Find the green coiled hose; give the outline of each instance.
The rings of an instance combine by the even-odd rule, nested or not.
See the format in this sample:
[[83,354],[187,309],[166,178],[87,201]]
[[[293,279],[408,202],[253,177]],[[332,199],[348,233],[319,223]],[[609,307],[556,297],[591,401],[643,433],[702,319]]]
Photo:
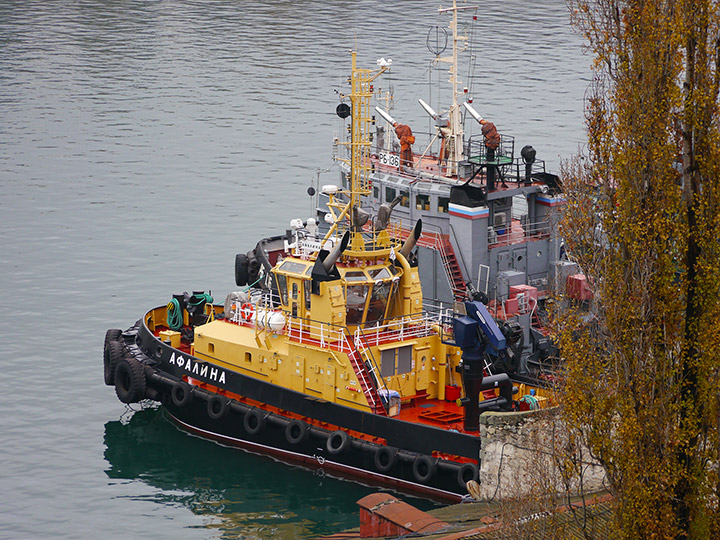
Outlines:
[[177,299],[173,298],[167,305],[167,319],[168,327],[172,330],[178,331],[182,327],[183,323],[183,317],[179,302]]

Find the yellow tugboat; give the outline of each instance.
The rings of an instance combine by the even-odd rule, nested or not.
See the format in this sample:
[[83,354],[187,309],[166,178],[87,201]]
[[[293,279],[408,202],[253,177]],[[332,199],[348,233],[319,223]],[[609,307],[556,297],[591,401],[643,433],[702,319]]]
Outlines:
[[[425,309],[414,248],[423,231],[419,220],[404,242],[390,219],[392,205],[382,205],[373,217],[360,206],[370,190],[371,156],[370,145],[372,81],[388,68],[359,69],[353,52],[350,100],[338,113],[352,116],[349,187],[322,186],[330,204],[329,228],[323,235],[312,222],[297,225],[304,233],[267,243],[264,257],[274,265],[262,279],[265,287],[230,293],[223,305],[214,305],[209,295],[199,292],[174,296],[170,304],[150,310],[128,331],[108,330],[104,353],[105,383],[114,386],[121,402],[132,403],[147,399],[161,402],[169,418],[184,430],[222,443],[373,484],[382,485],[440,500],[459,501],[466,493],[466,482],[477,479],[480,453],[479,416],[484,410],[512,410],[523,396],[533,396],[533,405],[550,401],[539,380],[521,379],[498,371],[497,366],[512,365],[517,353],[518,330],[511,323],[496,323],[484,303],[472,297],[450,309]],[[240,282],[248,279],[246,259],[236,266]]]

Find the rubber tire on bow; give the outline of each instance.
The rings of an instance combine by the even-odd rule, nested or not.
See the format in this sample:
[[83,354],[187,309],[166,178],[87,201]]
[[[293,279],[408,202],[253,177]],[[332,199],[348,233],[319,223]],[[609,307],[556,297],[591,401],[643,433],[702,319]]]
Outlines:
[[104,342],[104,346],[107,346],[108,343],[112,341],[117,341],[119,340],[121,335],[122,335],[122,330],[118,329],[109,329],[106,333]]
[[289,444],[296,445],[305,440],[309,431],[309,425],[302,420],[294,419],[285,427],[285,437]]
[[253,252],[248,252],[248,274],[247,279],[248,283],[255,283],[259,278],[260,271],[261,267],[260,263]]
[[351,446],[351,440],[348,434],[344,431],[340,430],[336,430],[330,434],[326,442],[326,448],[329,453],[333,455],[340,455]]
[[220,419],[225,416],[228,410],[230,402],[227,397],[216,394],[210,397],[207,403],[207,409],[208,415],[211,419],[216,420]]
[[235,277],[236,285],[243,286],[247,285],[248,281],[248,256],[245,254],[237,254],[235,260]]
[[173,404],[177,407],[183,407],[189,403],[192,399],[192,386],[187,383],[183,381],[179,381],[173,385],[171,393],[171,400]]
[[243,425],[246,432],[251,435],[258,435],[264,428],[265,422],[265,418],[263,413],[260,409],[252,408],[245,415],[243,419]]
[[419,455],[413,462],[413,475],[416,481],[423,483],[427,483],[434,475],[436,467],[436,461],[426,455]]
[[374,457],[374,465],[377,470],[382,473],[387,473],[394,467],[397,461],[397,455],[398,451],[396,448],[387,446],[380,446],[376,451]]
[[144,367],[139,361],[132,357],[127,356],[120,359],[116,367],[115,374],[115,387],[117,396],[120,401],[124,403],[135,403],[144,399],[146,387],[146,381]]
[[460,487],[465,488],[468,481],[472,480],[477,481],[478,479],[478,474],[479,470],[477,465],[472,463],[465,463],[458,469],[457,476],[457,482]]
[[116,340],[107,342],[104,348],[103,358],[104,370],[104,380],[106,385],[111,386],[115,385],[115,372],[118,364],[124,354],[124,349],[122,344],[119,341]]

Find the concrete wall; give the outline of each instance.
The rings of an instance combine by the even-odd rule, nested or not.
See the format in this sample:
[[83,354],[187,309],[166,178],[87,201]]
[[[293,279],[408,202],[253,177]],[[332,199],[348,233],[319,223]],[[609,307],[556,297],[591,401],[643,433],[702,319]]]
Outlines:
[[607,488],[604,471],[592,458],[587,448],[575,439],[561,420],[557,408],[547,410],[512,413],[485,413],[480,416],[481,464],[479,473],[480,495],[483,500],[505,500],[523,496],[557,495],[569,491],[574,494],[595,492]]

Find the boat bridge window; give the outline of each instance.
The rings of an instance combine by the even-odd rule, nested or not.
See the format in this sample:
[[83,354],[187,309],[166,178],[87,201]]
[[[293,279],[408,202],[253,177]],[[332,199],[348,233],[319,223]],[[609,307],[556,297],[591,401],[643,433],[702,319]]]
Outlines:
[[356,325],[362,323],[368,291],[368,285],[362,284],[356,285],[348,285],[346,298],[347,312],[346,323]]
[[[370,277],[374,280],[381,280],[391,278],[393,274],[385,267],[377,268],[369,270]],[[395,267],[389,267],[395,270]]]
[[346,322],[351,325],[360,325],[371,326],[384,319],[386,315],[389,301],[397,291],[397,278],[395,278],[396,269],[392,267],[367,268],[367,273],[360,269],[346,270],[344,277],[346,284],[346,301],[347,313]]
[[373,198],[377,200],[378,198],[379,200],[379,189],[377,186],[373,186]]
[[409,192],[401,189],[400,194],[401,198],[400,205],[404,207],[409,207]]
[[387,281],[376,281],[372,288],[372,292],[368,306],[366,321],[366,325],[370,325],[384,318],[389,298],[390,298],[393,287],[395,283],[389,280]]
[[285,275],[278,273],[276,275],[276,280],[278,287],[278,291],[280,295],[282,304],[287,305],[288,300],[287,279]]
[[295,274],[303,274],[308,267],[308,265],[295,261],[291,260],[287,260],[282,263],[282,265],[278,268],[284,272]]
[[429,195],[423,194],[416,194],[416,210],[422,210],[426,211],[430,210],[430,199]]
[[446,213],[448,212],[449,202],[449,197],[438,197],[438,212],[441,213]]
[[396,192],[395,188],[387,187],[386,186],[385,193],[385,202],[391,203],[394,200],[396,196]]
[[361,270],[354,270],[350,271],[347,271],[344,276],[346,281],[366,281],[367,277],[365,273]]

